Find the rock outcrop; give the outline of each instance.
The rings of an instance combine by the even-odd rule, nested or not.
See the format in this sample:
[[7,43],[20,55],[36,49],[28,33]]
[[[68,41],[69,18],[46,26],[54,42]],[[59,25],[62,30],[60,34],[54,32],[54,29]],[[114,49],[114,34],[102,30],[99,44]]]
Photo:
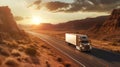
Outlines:
[[115,32],[120,32],[120,9],[114,9],[111,14],[108,18],[103,24],[94,26],[91,30],[92,32],[99,33],[110,33],[108,34],[112,33],[113,34]]
[[16,21],[15,21],[10,9],[9,8],[8,6],[4,6],[0,7],[0,32],[8,32],[12,33],[16,32],[20,32],[20,31],[16,23]]
[[102,31],[106,33],[115,32],[116,31],[120,31],[120,9],[114,9],[112,13],[108,19],[106,21],[101,28]]

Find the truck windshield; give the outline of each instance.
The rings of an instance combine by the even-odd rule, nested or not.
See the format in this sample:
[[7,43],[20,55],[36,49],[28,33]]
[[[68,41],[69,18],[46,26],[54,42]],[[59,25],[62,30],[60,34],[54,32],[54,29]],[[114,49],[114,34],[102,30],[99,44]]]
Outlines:
[[81,37],[84,39],[86,39],[86,37]]
[[83,43],[89,43],[89,41],[80,41]]
[[87,37],[84,36],[80,38],[83,40],[87,40]]

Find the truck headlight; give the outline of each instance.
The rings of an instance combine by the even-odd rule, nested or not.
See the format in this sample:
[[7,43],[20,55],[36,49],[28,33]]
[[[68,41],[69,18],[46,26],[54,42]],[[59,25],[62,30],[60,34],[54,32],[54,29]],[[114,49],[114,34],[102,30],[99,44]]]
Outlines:
[[82,49],[85,49],[83,46]]
[[92,46],[90,46],[90,49],[92,49]]
[[87,44],[90,45],[90,43]]

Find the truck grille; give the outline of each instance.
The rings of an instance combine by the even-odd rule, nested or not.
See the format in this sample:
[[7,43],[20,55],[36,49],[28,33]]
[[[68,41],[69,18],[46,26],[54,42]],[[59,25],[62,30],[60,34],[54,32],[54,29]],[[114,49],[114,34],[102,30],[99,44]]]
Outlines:
[[86,44],[85,49],[90,49],[90,47],[91,46],[87,45]]

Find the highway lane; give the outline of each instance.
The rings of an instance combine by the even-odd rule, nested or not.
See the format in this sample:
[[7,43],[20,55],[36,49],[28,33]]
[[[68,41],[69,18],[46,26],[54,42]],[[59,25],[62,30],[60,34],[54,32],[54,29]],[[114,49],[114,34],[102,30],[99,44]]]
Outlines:
[[38,37],[50,45],[58,50],[62,53],[64,54],[79,64],[80,64],[80,67],[82,66],[83,67],[120,67],[120,55],[110,52],[95,48],[93,48],[93,50],[89,53],[85,52],[81,52],[77,50],[73,47],[72,46],[68,46],[67,42],[66,44],[65,41],[61,40],[57,38],[53,37],[43,34],[36,33],[34,32],[30,32],[30,31],[28,32],[37,37]]

